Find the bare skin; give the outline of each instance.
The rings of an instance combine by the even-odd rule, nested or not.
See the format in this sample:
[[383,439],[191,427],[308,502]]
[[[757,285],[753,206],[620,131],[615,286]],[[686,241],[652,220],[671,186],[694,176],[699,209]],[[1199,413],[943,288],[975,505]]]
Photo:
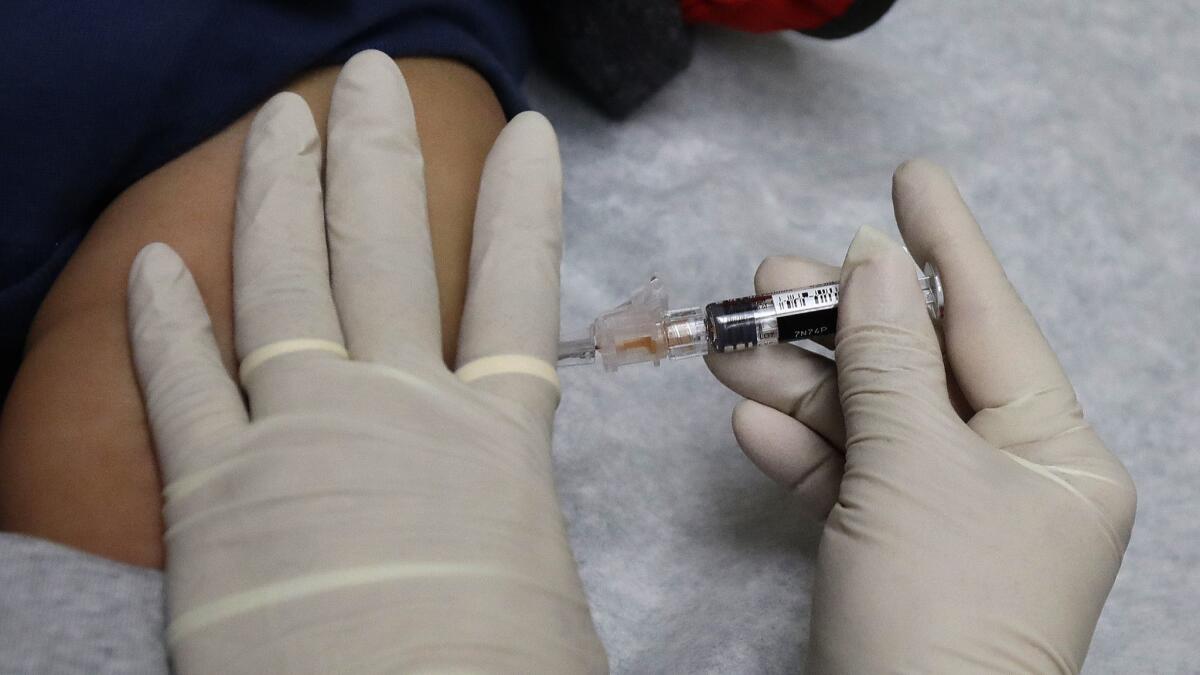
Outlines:
[[[103,212],[44,300],[28,336],[26,353],[0,419],[0,529],[32,535],[136,566],[162,567],[163,557],[160,482],[149,432],[129,352],[126,318],[126,278],[134,255],[147,243],[162,240],[179,252],[194,275],[211,316],[226,365],[233,373],[231,242],[239,161],[252,115],[246,115],[225,130],[131,186]],[[397,59],[411,92],[425,161],[427,199],[440,296],[445,359],[453,361],[464,294],[475,202],[484,158],[506,120],[488,84],[470,68],[456,62],[438,59]],[[287,88],[305,97],[323,134],[337,67],[308,73]]]

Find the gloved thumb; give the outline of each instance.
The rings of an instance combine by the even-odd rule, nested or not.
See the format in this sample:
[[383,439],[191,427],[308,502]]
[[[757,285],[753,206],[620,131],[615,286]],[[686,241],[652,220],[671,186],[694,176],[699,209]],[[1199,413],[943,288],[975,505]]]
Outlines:
[[[915,263],[904,249],[874,228],[862,227],[852,242],[841,270],[839,311],[835,348],[839,388],[846,424],[848,450],[856,435],[874,434],[883,428],[900,432],[902,426],[916,424],[929,415],[946,415],[957,421],[947,390],[945,369],[936,333],[927,312],[918,282]],[[921,434],[914,428],[914,437]]]

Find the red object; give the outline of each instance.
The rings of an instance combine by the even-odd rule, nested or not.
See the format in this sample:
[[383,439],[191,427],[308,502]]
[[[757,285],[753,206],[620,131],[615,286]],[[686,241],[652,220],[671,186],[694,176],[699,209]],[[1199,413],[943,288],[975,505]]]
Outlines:
[[769,32],[783,30],[815,30],[844,15],[856,0],[680,0],[683,17],[689,23],[710,23],[750,32]]

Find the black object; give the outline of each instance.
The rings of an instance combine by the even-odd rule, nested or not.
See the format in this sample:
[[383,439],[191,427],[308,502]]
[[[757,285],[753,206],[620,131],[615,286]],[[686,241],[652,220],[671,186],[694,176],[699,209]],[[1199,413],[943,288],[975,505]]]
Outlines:
[[[684,22],[678,0],[524,0],[534,39],[543,63],[567,84],[611,117],[622,118],[629,115],[689,64],[692,52],[691,28]],[[822,39],[837,39],[860,32],[877,22],[891,7],[896,0],[857,0],[845,13],[819,28],[800,32]]]
[[803,34],[823,39],[840,39],[861,32],[875,23],[891,8],[896,0],[857,0],[844,14],[816,29],[801,31]]
[[617,118],[625,117],[687,66],[691,59],[692,40],[676,0],[526,0],[534,38],[544,63],[587,99],[607,114]]

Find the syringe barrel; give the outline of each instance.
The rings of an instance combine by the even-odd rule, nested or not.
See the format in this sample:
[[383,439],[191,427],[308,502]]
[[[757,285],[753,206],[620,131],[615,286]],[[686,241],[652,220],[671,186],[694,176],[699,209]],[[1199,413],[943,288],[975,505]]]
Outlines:
[[837,283],[826,283],[805,288],[735,299],[706,305],[706,313],[711,333],[712,351],[724,352],[813,338],[831,334],[836,330],[838,287]]
[[[807,287],[711,303],[705,307],[705,317],[709,332],[711,352],[727,352],[830,335],[836,331],[839,296],[838,282],[827,282]],[[922,290],[929,315],[935,320],[940,319],[944,302],[939,276],[931,263],[927,263],[924,269],[917,272],[917,280]]]

